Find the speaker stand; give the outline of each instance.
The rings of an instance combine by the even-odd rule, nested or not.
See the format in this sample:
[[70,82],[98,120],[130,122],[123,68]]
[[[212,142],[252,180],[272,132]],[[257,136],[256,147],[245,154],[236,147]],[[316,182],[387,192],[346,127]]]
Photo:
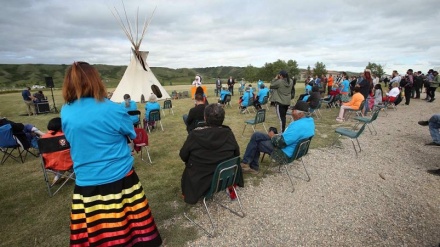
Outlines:
[[50,86],[51,92],[51,94],[53,102],[53,106],[50,110],[50,112],[59,113],[59,112],[56,106],[53,92],[53,88],[51,87]]

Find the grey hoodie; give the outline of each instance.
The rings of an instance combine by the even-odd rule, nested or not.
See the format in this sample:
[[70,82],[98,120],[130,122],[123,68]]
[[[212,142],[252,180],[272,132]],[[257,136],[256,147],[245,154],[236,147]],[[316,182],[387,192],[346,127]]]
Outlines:
[[278,102],[279,104],[286,105],[290,105],[291,96],[292,82],[287,82],[287,78],[283,78],[281,79],[277,79],[272,81],[270,85],[270,89],[274,89],[273,90],[271,97],[271,101],[274,102]]

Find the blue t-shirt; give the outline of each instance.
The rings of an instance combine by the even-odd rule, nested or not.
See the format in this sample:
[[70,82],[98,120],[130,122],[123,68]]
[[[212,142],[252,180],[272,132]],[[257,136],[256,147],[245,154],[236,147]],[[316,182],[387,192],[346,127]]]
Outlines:
[[249,92],[251,91],[247,91],[243,93],[242,99],[241,106],[245,107],[249,106],[249,101],[252,96],[253,98],[253,95]]
[[311,93],[312,90],[312,86],[308,84],[307,84],[305,88],[305,93],[307,94]]
[[287,146],[281,150],[287,155],[287,156],[291,158],[299,140],[313,136],[315,132],[315,128],[314,119],[310,117],[304,117],[300,119],[292,122],[291,122],[282,135]]
[[22,96],[24,101],[31,101],[31,97],[30,99],[31,94],[29,90],[23,90],[22,92]]
[[228,90],[226,90],[222,89],[220,93],[220,97],[221,101],[224,101],[226,96],[227,95],[231,95],[230,91]]
[[145,118],[148,122],[149,120],[149,115],[150,111],[155,110],[160,110],[160,106],[158,102],[147,102],[145,106],[146,113]]
[[342,92],[348,93],[349,91],[349,85],[350,83],[347,79],[342,82],[343,88],[341,91]]
[[63,131],[71,147],[71,156],[74,163],[73,167],[76,174],[76,184],[80,186],[93,186],[107,184],[122,179],[132,169],[133,159],[130,148],[127,144],[127,136],[134,140],[136,136],[133,125],[127,113],[119,104],[112,102],[107,99],[101,102],[95,100],[94,98],[86,97],[69,104],[65,104],[62,108],[61,114]]
[[[124,109],[128,112],[129,111],[133,111],[137,110],[137,106],[135,101],[131,100],[130,100],[128,108],[126,105],[126,102],[121,102],[121,104],[123,108]],[[130,118],[132,120],[133,124],[137,123],[139,121],[139,117],[136,115],[131,115]]]
[[269,90],[269,89],[265,87],[265,88],[259,90],[258,95],[259,99],[258,97],[259,103],[263,103],[264,97],[268,96]]

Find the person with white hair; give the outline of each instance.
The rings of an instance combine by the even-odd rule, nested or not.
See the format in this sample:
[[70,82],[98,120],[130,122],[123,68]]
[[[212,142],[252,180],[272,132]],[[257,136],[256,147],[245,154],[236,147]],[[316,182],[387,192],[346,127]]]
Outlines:
[[201,76],[197,74],[195,77],[195,79],[192,84],[193,86],[200,87],[202,84],[202,78]]
[[157,101],[157,97],[156,95],[152,93],[149,97],[149,99],[145,106],[146,113],[145,114],[145,119],[150,127],[151,125],[154,130],[155,122],[156,121],[150,121],[149,116],[151,111],[154,110],[160,110],[160,106],[158,102]]

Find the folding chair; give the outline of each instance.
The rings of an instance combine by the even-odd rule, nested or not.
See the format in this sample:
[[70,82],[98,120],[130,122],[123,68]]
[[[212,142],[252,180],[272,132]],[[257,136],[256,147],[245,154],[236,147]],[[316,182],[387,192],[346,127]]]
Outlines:
[[331,105],[335,97],[333,95],[329,95],[331,96],[327,99],[322,99],[322,103],[326,104],[327,107],[330,111],[332,107],[331,106]]
[[[245,217],[245,214],[241,204],[240,199],[234,185],[238,183],[239,173],[240,157],[234,157],[219,164],[216,169],[213,176],[211,186],[209,190],[203,197],[203,203],[205,208],[211,224],[210,231],[206,229],[201,225],[190,218],[185,211],[184,216],[191,222],[199,227],[206,232],[209,237],[215,237],[216,228],[208,208],[206,201],[210,199],[214,202],[238,216],[242,218]],[[236,211],[226,206],[215,200],[215,196],[218,192],[222,192],[231,187],[234,192],[235,192],[240,211]]]
[[[161,121],[160,110],[151,110],[149,113],[149,121],[152,121],[159,122],[162,130],[163,132],[163,127]],[[144,124],[148,129],[149,133],[151,133],[151,127],[153,127],[148,124],[148,121],[145,121]]]
[[266,106],[266,109],[269,110],[268,103],[268,96],[264,96],[262,103],[260,103],[260,104],[263,109],[263,106]]
[[254,101],[253,97],[250,97],[248,101],[248,105],[245,110],[246,110],[246,112],[250,113],[249,108],[253,107],[252,108],[253,112],[255,113]]
[[357,116],[361,116],[364,117],[363,113],[362,112],[364,108],[364,106],[366,102],[366,100],[363,100],[361,103],[359,108],[357,109],[348,109],[344,110],[347,111],[345,118],[345,121],[348,121],[352,113],[353,113],[354,111]]
[[362,123],[366,123],[369,130],[372,135],[373,135],[373,131],[370,129],[370,125],[371,125],[373,130],[374,130],[375,134],[374,135],[377,135],[377,132],[375,128],[373,123],[377,118],[381,109],[379,108],[374,108],[373,113],[371,117],[372,118],[362,117],[358,116],[354,118],[355,120],[359,121],[354,127],[355,130],[359,124]]
[[320,109],[322,104],[322,100],[320,100],[316,108],[312,108],[310,107],[309,111],[309,115],[313,117],[313,113],[315,115],[317,120],[321,118],[322,118],[322,114],[320,113]]
[[225,107],[227,105],[231,108],[232,108],[231,99],[231,95],[226,95],[225,98],[223,105]]
[[242,137],[243,135],[247,125],[251,125],[254,133],[255,131],[255,126],[258,124],[262,123],[265,130],[267,133],[267,130],[264,123],[265,121],[265,116],[266,110],[264,109],[259,109],[256,114],[255,119],[249,120],[245,120],[245,125],[242,133]]
[[[73,163],[70,156],[70,145],[63,135],[47,138],[41,138],[38,140],[38,144],[41,160],[41,164],[44,176],[44,178],[48,191],[50,197],[54,196],[69,180],[75,180],[75,174],[72,168],[73,167]],[[48,173],[56,174],[60,174],[61,176],[58,181],[63,178],[66,180],[59,185],[53,184],[51,185],[48,178]]]
[[138,116],[138,121],[134,123],[133,124],[135,128],[136,128],[140,126],[142,122],[141,119],[141,112],[138,110],[133,110],[126,112],[129,114],[127,115],[134,116]]
[[165,115],[165,109],[166,109],[170,110],[168,111],[171,112],[173,116],[174,115],[172,104],[172,103],[171,99],[166,99],[163,104],[162,113],[163,111],[164,117]]
[[303,158],[308,152],[311,141],[313,137],[306,138],[299,140],[297,145],[294,150],[291,158],[287,157],[287,156],[281,149],[277,148],[274,149],[270,158],[271,158],[271,162],[263,173],[263,176],[272,165],[272,163],[278,163],[279,165],[279,170],[281,170],[281,166],[284,166],[286,168],[286,172],[293,188],[292,193],[293,191],[294,193],[295,189],[293,182],[292,177],[289,172],[288,165],[293,163],[296,160],[300,160],[304,168],[305,172],[307,176],[307,180],[305,181],[309,182],[311,179],[304,163]]
[[[24,152],[26,151],[25,150],[21,148],[20,144],[18,143],[17,138],[13,135],[12,131],[12,127],[11,124],[6,124],[0,127],[0,152],[3,153],[2,160],[1,158],[0,164],[4,164],[8,158],[12,158],[14,160],[18,162],[24,163],[23,151]],[[17,150],[18,154],[14,155],[12,151]]]
[[[358,138],[363,132],[367,123],[364,123],[358,131],[351,129],[340,127],[336,128],[335,131],[339,135],[335,141],[333,142],[332,146],[334,146],[337,141],[341,136],[344,136],[349,137],[353,145],[353,147],[356,153],[356,157],[358,156],[358,152],[360,152],[362,151],[361,148]],[[355,139],[357,142],[359,149],[359,151],[358,151],[356,147],[353,139]]]
[[149,163],[152,164],[151,158],[149,152],[148,139],[148,135],[144,128],[135,128],[136,136],[135,140],[134,138],[133,141],[133,146],[135,151],[138,152],[140,151],[140,153],[142,161],[145,161],[143,157],[143,149],[145,149],[148,157]]

